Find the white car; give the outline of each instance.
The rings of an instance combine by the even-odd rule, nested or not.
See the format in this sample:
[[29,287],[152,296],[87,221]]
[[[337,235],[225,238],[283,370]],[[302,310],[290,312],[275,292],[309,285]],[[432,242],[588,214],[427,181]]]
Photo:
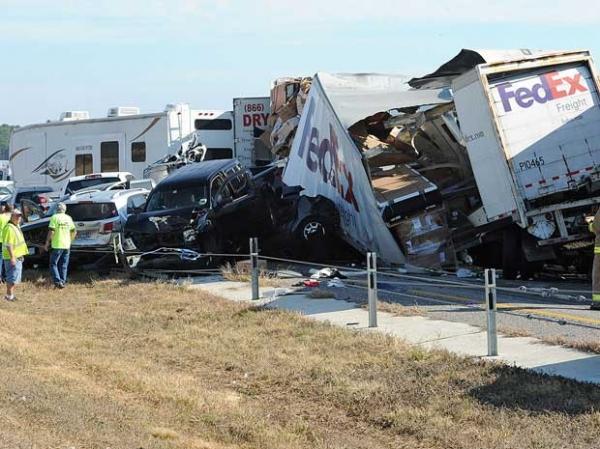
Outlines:
[[14,193],[15,189],[14,182],[12,181],[0,181],[0,202],[10,202]]
[[86,190],[102,184],[123,183],[133,180],[134,176],[128,172],[106,172],[102,173],[96,173],[72,177],[68,181],[63,190],[62,195],[63,197],[78,191]]
[[75,224],[77,235],[72,245],[72,249],[106,250],[114,248],[114,240],[122,229],[129,215],[142,211],[149,193],[148,189],[138,188],[140,189],[114,190],[74,193],[65,203],[67,208],[67,214],[71,216]]

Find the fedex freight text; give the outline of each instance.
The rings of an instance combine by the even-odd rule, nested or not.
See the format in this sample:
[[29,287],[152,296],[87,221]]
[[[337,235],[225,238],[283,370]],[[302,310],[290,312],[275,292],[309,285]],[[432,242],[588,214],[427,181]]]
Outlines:
[[588,106],[587,99],[583,98],[579,98],[581,99],[574,100],[570,102],[562,103],[558,103],[556,106],[558,112],[562,112],[577,111]]

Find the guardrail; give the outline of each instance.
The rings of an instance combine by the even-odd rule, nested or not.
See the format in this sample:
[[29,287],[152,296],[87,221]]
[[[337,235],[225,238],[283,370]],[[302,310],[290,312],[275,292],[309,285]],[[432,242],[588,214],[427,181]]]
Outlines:
[[[343,281],[347,287],[361,290],[366,293],[368,307],[369,327],[377,327],[377,307],[379,292],[400,298],[431,301],[435,303],[458,305],[456,301],[435,299],[433,292],[429,298],[409,291],[394,291],[394,286],[408,287],[412,286],[431,287],[442,289],[480,291],[484,301],[460,303],[461,306],[486,313],[486,327],[488,335],[488,355],[493,356],[498,354],[496,315],[500,313],[561,324],[565,324],[564,320],[536,315],[532,317],[530,313],[520,313],[511,309],[497,309],[497,293],[500,292],[519,296],[523,295],[582,302],[590,301],[584,294],[589,295],[589,291],[562,289],[556,287],[544,288],[523,286],[509,287],[497,286],[495,270],[485,270],[484,280],[476,279],[467,281],[454,279],[442,278],[454,274],[447,272],[424,269],[424,274],[402,273],[385,268],[377,269],[377,254],[368,252],[364,267],[360,268],[278,257],[261,255],[258,238],[250,238],[249,243],[249,252],[245,254],[217,253],[202,253],[186,248],[174,248],[162,247],[149,252],[131,251],[124,251],[119,241],[115,243],[114,251],[110,250],[98,251],[74,250],[74,252],[90,252],[128,256],[139,256],[162,255],[177,256],[183,260],[196,261],[204,258],[249,259],[251,263],[251,300],[260,299],[260,260],[278,264],[288,264],[294,266],[309,266],[315,268],[335,268],[349,277]],[[200,275],[221,273],[219,269],[206,268],[193,270],[142,270],[147,273]],[[599,327],[579,323],[569,323],[582,327],[597,329]],[[306,279],[305,275],[296,277]],[[295,278],[293,274],[287,278]],[[432,274],[440,276],[436,278]]]

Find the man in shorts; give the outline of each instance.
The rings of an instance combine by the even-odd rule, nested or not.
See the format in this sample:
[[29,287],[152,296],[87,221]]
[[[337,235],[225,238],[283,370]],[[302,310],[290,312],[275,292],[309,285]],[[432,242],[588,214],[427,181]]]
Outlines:
[[21,211],[15,208],[12,212],[10,220],[4,228],[2,235],[2,254],[3,262],[6,278],[6,292],[5,299],[9,301],[15,301],[15,286],[21,282],[22,271],[24,256],[28,255],[28,249],[24,237],[20,228],[21,216]]

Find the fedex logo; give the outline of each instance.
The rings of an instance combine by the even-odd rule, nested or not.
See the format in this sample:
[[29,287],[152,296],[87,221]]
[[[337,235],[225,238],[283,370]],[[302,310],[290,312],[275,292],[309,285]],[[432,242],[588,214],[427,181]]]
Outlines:
[[332,186],[343,200],[352,206],[356,212],[360,212],[357,200],[354,193],[353,186],[353,177],[351,172],[345,163],[338,157],[339,145],[339,140],[332,125],[329,123],[329,136],[320,135],[319,128],[312,126],[313,113],[314,109],[314,100],[311,100],[308,105],[307,119],[302,134],[298,152],[298,156],[305,161],[307,169],[319,176],[323,182]]
[[513,89],[513,85],[509,83],[502,84],[498,86],[498,90],[505,113],[512,111],[512,100],[521,108],[528,108],[536,102],[542,104],[554,100],[573,95],[578,92],[588,92],[586,85],[582,81],[582,76],[579,72],[573,76],[563,76],[558,72],[554,71],[539,76],[540,82],[535,84],[530,88],[524,87]]

